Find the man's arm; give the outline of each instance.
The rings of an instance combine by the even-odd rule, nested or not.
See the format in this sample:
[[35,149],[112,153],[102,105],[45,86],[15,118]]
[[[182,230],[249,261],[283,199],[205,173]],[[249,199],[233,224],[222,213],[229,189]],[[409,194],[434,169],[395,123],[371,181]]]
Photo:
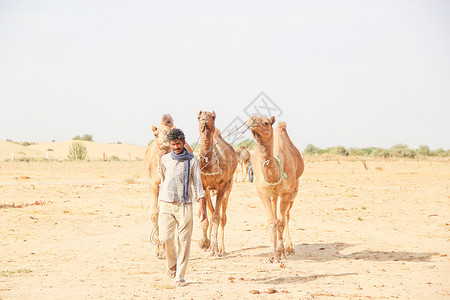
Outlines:
[[205,193],[201,179],[201,174],[198,161],[194,158],[192,161],[192,181],[194,192],[195,198],[199,203],[199,209],[198,213],[200,221],[201,222],[206,219],[207,215]]
[[199,209],[198,214],[200,222],[202,222],[206,219],[207,215],[206,204],[206,200],[204,196],[203,198],[199,199]]

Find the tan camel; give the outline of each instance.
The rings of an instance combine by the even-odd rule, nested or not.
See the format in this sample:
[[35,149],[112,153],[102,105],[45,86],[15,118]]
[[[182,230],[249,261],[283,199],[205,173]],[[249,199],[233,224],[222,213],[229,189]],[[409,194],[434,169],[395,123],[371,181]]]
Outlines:
[[[238,159],[238,163],[240,167],[241,170],[242,180],[244,183],[246,180],[248,167],[248,163],[251,161],[251,157],[250,153],[244,146],[240,146],[240,148],[236,150],[236,154]],[[237,171],[236,174],[235,181],[238,181]]]
[[[237,165],[237,157],[235,151],[227,142],[223,140],[218,129],[215,128],[215,121],[216,115],[214,111],[212,113],[200,111],[198,115],[199,124],[199,128],[201,139],[200,159],[201,177],[205,193],[206,202],[209,210],[208,219],[202,222],[203,237],[200,243],[200,248],[207,250],[210,247],[212,255],[221,255],[225,252],[224,239],[224,229],[227,220],[226,213],[230,193],[232,188],[233,178]],[[221,229],[221,243],[219,247],[217,236],[218,235],[219,221]],[[212,198],[212,194],[215,194],[215,204],[213,207]]]
[[[159,128],[152,126],[152,129],[155,139],[148,147],[146,151],[144,160],[149,173],[150,183],[150,218],[153,225],[152,237],[152,241],[157,247],[156,252],[157,258],[164,258],[164,250],[162,246],[159,242],[158,217],[159,207],[158,203],[159,185],[161,182],[160,171],[159,169],[161,156],[170,152],[170,147],[166,140],[168,133],[174,128],[173,119],[169,114],[162,115],[161,123]],[[192,153],[192,150],[186,142],[185,148],[186,147],[188,151]]]
[[[271,262],[286,258],[286,254],[293,254],[295,253],[289,231],[290,210],[293,204],[298,191],[299,179],[304,170],[304,163],[301,155],[288,136],[285,122],[280,122],[274,131],[272,126],[275,121],[275,117],[270,118],[251,116],[247,123],[258,145],[258,147],[253,156],[252,165],[254,172],[257,192],[264,206],[268,220],[270,235],[270,246],[269,261]],[[286,242],[286,249],[283,243],[283,232]],[[279,206],[279,210],[277,213],[277,203],[278,199],[280,200]]]

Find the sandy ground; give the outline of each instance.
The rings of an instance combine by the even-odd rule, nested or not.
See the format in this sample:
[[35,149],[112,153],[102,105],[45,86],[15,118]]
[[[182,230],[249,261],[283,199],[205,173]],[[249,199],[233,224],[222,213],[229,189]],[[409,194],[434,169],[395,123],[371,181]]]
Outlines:
[[361,160],[353,159],[341,161],[332,158],[328,160],[306,157],[306,168],[301,180],[299,193],[291,212],[290,228],[296,253],[284,263],[267,264],[268,236],[265,213],[252,183],[235,182],[229,205],[225,241],[227,254],[222,257],[211,257],[197,247],[201,232],[197,218],[194,229],[191,259],[186,277],[189,285],[181,288],[165,275],[165,262],[156,258],[149,236],[152,228],[148,216],[149,192],[147,175],[142,161],[120,162],[0,162],[0,203],[46,203],[21,208],[5,207],[0,209],[0,299],[9,299],[279,299],[450,299],[450,161],[401,161],[367,160],[365,168]]

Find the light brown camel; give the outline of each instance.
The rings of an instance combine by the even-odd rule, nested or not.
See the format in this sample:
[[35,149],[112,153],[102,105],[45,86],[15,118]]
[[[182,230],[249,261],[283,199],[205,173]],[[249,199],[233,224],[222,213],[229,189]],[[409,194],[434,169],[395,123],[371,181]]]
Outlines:
[[[202,222],[203,237],[200,243],[200,248],[207,250],[210,247],[212,255],[221,255],[225,252],[224,239],[224,229],[227,220],[226,213],[227,205],[233,182],[233,178],[237,165],[237,157],[235,151],[227,142],[223,140],[218,129],[215,128],[215,121],[216,115],[214,111],[212,113],[200,111],[198,115],[199,125],[199,130],[201,138],[201,148],[199,154],[200,159],[201,177],[205,194],[206,202],[209,210],[208,219]],[[217,236],[218,235],[219,221],[221,229],[221,242],[219,247]],[[215,194],[215,205],[212,204],[211,193]]]
[[[286,254],[293,254],[295,253],[289,231],[290,210],[293,204],[298,191],[299,179],[304,170],[304,163],[301,155],[288,136],[285,122],[280,122],[274,131],[272,126],[275,121],[275,117],[270,118],[251,116],[247,123],[258,145],[257,149],[253,155],[252,166],[255,176],[255,181],[258,195],[263,203],[266,213],[268,221],[270,234],[270,246],[269,261],[271,262],[286,258]],[[283,240],[283,232],[286,242],[286,247],[284,247]],[[279,209],[277,212],[278,204],[279,198]]]
[[[144,160],[149,173],[150,183],[150,218],[153,225],[152,236],[151,238],[153,243],[157,245],[156,254],[158,258],[164,258],[164,250],[162,246],[159,242],[158,218],[159,206],[158,200],[159,190],[159,185],[161,182],[160,171],[159,169],[161,156],[170,152],[170,147],[166,140],[167,135],[174,126],[172,117],[168,114],[162,116],[160,127],[158,128],[152,125],[152,129],[155,139],[148,147],[146,151]],[[192,153],[192,150],[186,142],[185,146],[188,151]]]
[[[238,163],[240,167],[241,171],[242,181],[245,182],[246,180],[248,167],[248,163],[251,161],[251,157],[250,153],[244,146],[240,146],[240,148],[236,150],[236,154],[238,159]],[[236,174],[235,181],[238,181],[237,171]]]

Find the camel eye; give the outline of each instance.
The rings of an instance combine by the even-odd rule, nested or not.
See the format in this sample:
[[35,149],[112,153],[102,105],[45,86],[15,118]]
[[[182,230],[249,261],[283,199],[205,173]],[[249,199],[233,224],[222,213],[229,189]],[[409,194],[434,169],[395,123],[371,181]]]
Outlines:
[[268,126],[270,124],[268,122],[264,122],[264,125]]

